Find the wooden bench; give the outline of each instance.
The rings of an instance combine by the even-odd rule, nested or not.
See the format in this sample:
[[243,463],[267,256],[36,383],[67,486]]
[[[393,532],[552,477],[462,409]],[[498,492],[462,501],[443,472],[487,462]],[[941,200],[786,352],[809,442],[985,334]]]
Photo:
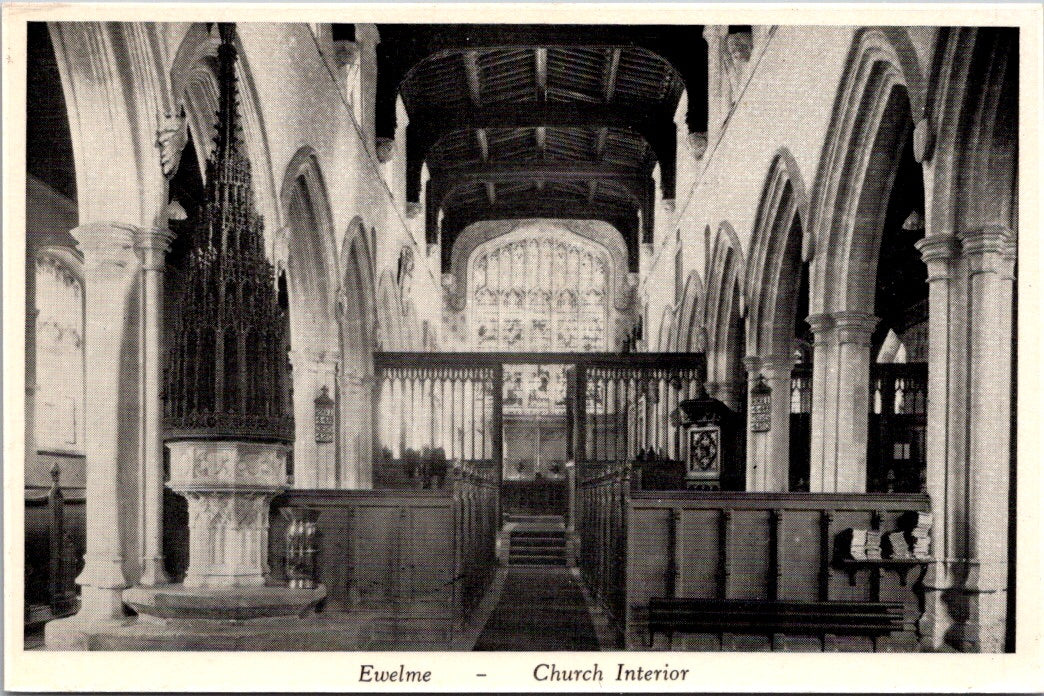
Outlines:
[[903,605],[898,602],[783,601],[736,599],[653,598],[649,601],[648,614],[649,644],[651,648],[655,633],[663,633],[672,641],[674,633],[724,633],[820,635],[826,634],[843,635],[878,636],[902,630],[904,621]]

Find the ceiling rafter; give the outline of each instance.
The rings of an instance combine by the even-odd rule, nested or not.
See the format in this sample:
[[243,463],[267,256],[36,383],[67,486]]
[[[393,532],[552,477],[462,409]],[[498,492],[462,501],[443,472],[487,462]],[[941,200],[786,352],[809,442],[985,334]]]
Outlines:
[[474,130],[480,153],[480,159],[485,162],[489,160],[489,144],[488,131],[484,128],[478,128]]
[[463,51],[462,56],[470,100],[473,106],[480,107],[482,104],[481,76],[478,61],[477,51]]
[[614,100],[618,72],[622,50],[618,48],[614,48],[607,52],[603,83],[603,98],[606,103],[610,103]]
[[547,101],[548,80],[548,52],[546,47],[538,47],[534,49],[534,62],[536,89],[536,98],[538,102],[542,103]]

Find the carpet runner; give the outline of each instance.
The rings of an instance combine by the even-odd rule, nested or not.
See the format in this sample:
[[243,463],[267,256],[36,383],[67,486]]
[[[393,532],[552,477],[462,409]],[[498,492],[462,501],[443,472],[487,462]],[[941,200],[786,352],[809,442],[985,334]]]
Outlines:
[[594,628],[580,587],[569,568],[552,566],[538,567],[515,567],[508,568],[500,599],[490,615],[474,649],[478,651],[598,651],[599,647]]

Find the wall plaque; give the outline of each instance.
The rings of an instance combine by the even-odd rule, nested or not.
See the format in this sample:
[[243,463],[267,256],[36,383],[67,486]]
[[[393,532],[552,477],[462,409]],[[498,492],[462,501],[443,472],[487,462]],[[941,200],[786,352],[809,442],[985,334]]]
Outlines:
[[334,440],[334,426],[335,422],[334,411],[334,402],[330,397],[328,393],[328,388],[324,385],[319,396],[315,400],[315,441],[318,443],[332,443]]
[[751,400],[749,414],[752,432],[767,432],[771,430],[771,389],[766,383],[763,377],[759,376],[759,380],[751,390]]

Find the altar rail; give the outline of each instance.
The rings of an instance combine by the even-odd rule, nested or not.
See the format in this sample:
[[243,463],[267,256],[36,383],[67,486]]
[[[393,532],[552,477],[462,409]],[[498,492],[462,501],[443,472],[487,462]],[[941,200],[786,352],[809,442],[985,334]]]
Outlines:
[[[761,493],[632,490],[629,471],[618,469],[580,483],[578,497],[578,532],[581,538],[580,570],[593,595],[610,613],[628,648],[649,649],[647,630],[648,602],[655,597],[812,601],[901,602],[905,608],[903,630],[884,637],[702,634],[674,637],[673,649],[708,650],[810,650],[913,651],[918,649],[917,622],[922,612],[919,581],[925,566],[916,564],[847,566],[841,562],[835,540],[846,527],[895,531],[898,517],[906,511],[929,509],[928,497],[921,494],[887,494]],[[665,637],[659,636],[651,649],[668,649]]]
[[285,580],[285,537],[287,522],[279,509],[292,506],[318,511],[317,580],[325,585],[328,591],[327,610],[344,611],[360,608],[393,613],[400,619],[414,614],[431,615],[433,611],[457,621],[468,616],[485,589],[495,567],[495,537],[498,521],[497,490],[494,479],[457,467],[450,475],[450,484],[440,489],[415,490],[293,490],[273,500],[269,544],[272,575],[275,582]]

